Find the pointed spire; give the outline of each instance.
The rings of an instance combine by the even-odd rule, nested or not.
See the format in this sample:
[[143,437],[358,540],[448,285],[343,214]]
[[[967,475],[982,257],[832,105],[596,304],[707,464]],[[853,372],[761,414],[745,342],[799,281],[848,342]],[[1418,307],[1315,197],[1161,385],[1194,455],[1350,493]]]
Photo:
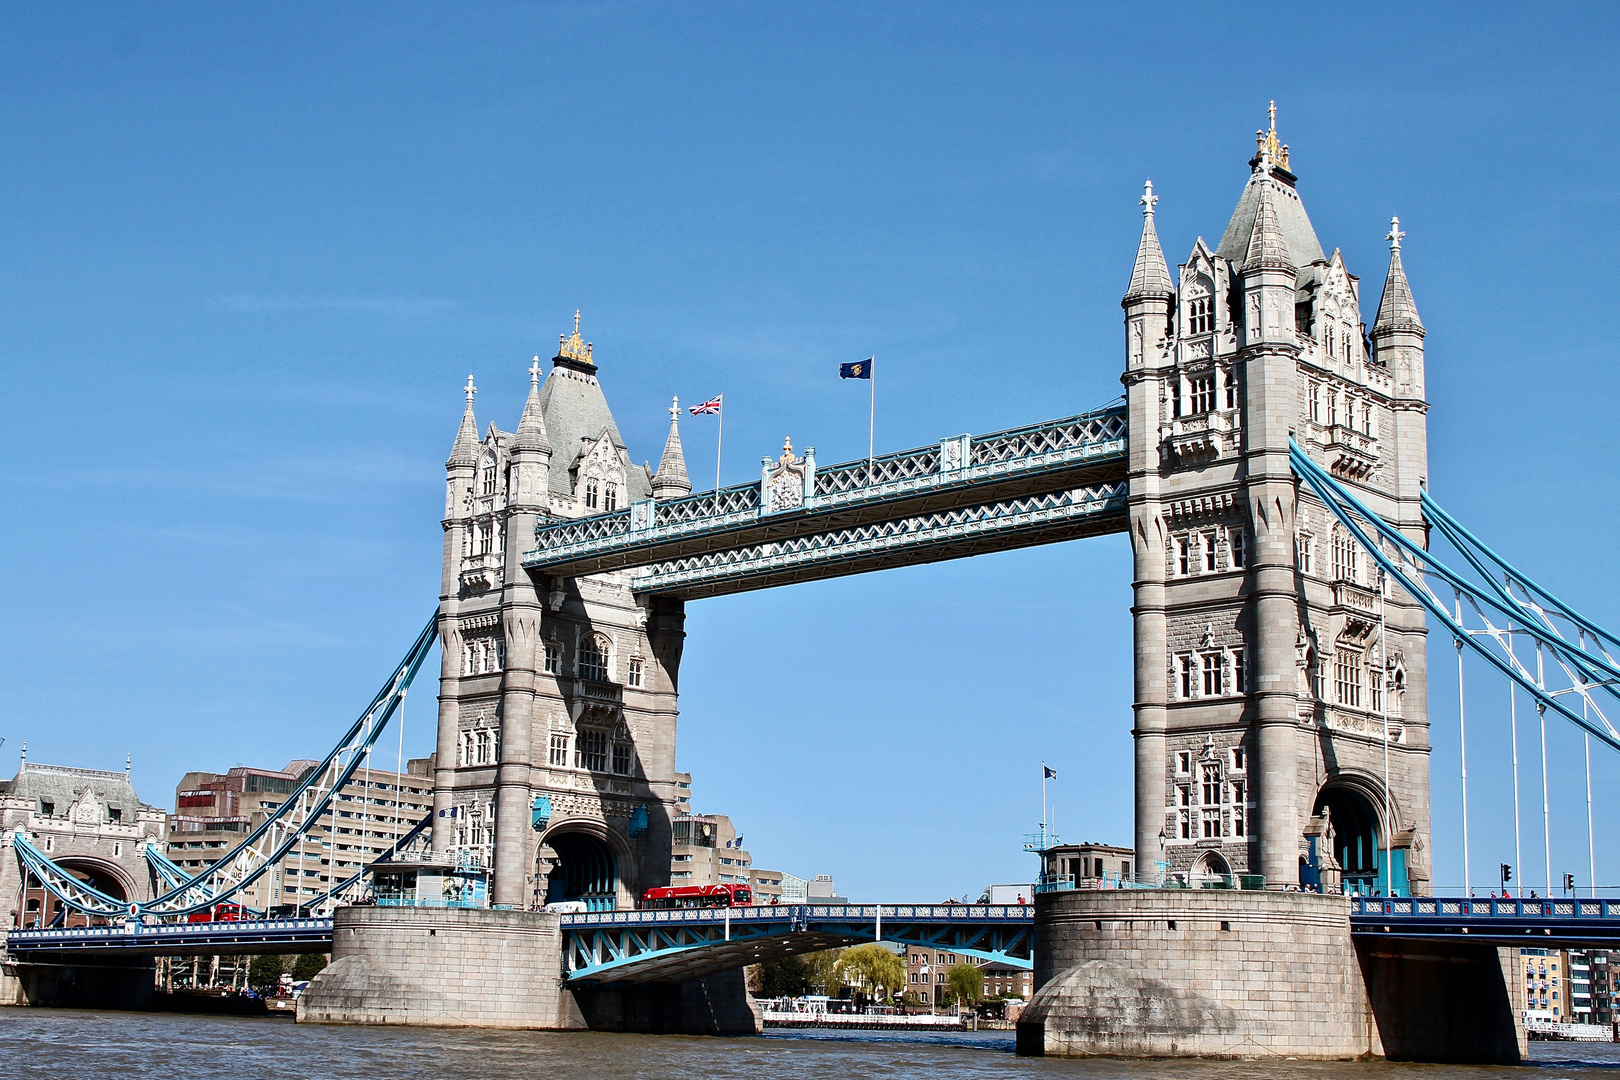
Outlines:
[[541,405],[539,385],[541,367],[539,359],[536,355],[529,370],[531,377],[531,389],[516,431],[515,450],[551,451]]
[[687,495],[693,488],[687,473],[678,429],[679,407],[678,398],[673,398],[669,411],[671,424],[669,432],[657,472],[653,477],[652,488],[654,498],[669,498]]
[[1423,329],[1402,264],[1400,249],[1405,233],[1401,231],[1398,217],[1393,217],[1391,231],[1385,237],[1390,242],[1391,262],[1372,331],[1373,335],[1403,330],[1422,333]]
[[1267,176],[1258,181],[1258,206],[1253,230],[1250,236],[1245,259],[1240,269],[1245,272],[1257,269],[1284,269],[1292,272],[1296,269],[1289,256],[1288,247],[1280,226],[1273,193],[1273,182]]
[[1144,227],[1129,286],[1124,298],[1125,302],[1150,297],[1171,297],[1175,292],[1154,224],[1154,206],[1159,198],[1153,194],[1151,179],[1145,182],[1145,191],[1139,202],[1143,207]]
[[473,377],[470,373],[464,390],[466,397],[466,406],[450,457],[447,462],[448,466],[466,465],[471,466],[476,465],[478,439],[476,422],[473,403],[476,391]]

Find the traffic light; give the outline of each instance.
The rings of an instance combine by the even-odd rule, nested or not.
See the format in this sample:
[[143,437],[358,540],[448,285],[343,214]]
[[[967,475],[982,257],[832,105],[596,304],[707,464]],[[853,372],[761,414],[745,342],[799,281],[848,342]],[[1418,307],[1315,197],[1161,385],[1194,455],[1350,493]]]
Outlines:
[[1513,871],[1510,864],[1500,864],[1501,880],[1504,887],[1512,880],[1513,875]]
[[1563,879],[1563,887],[1566,892],[1572,892],[1574,888],[1574,875],[1571,873],[1565,873]]

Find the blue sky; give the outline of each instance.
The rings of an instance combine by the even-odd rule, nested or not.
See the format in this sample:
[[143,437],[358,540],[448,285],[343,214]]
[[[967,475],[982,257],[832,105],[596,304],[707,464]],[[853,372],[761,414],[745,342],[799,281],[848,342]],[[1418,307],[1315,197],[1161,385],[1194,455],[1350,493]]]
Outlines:
[[[1612,7],[1164,6],[1150,10],[1055,5],[599,5],[12,5],[0,14],[0,366],[3,370],[0,580],[8,627],[0,653],[0,772],[25,739],[32,759],[133,771],[144,798],[168,806],[181,772],[316,756],[368,698],[436,603],[443,472],[469,370],[479,378],[479,422],[515,426],[532,354],[547,356],[577,307],[632,455],[657,460],[670,399],[727,395],[725,480],[741,482],[788,436],[827,463],[865,454],[865,387],[835,379],[837,363],[878,354],[880,451],[1077,412],[1119,393],[1121,296],[1141,223],[1135,199],[1151,176],[1170,261],[1224,229],[1270,98],[1323,246],[1342,248],[1371,316],[1386,265],[1388,217],[1402,216],[1407,270],[1427,328],[1432,490],[1458,517],[1601,623],[1616,625],[1615,298],[1602,262],[1618,236],[1616,20]],[[1039,760],[1055,765],[1056,826],[1069,839],[1130,838],[1129,558],[1123,539],[1110,538],[691,604],[683,669],[680,766],[694,772],[697,808],[733,815],[760,865],[835,878],[855,898],[934,899],[1032,875],[1019,839],[1039,819]],[[1513,855],[1504,685],[1469,674],[1475,884]],[[1432,695],[1437,881],[1461,884],[1454,688],[1439,639]],[[1585,870],[1579,738],[1551,729],[1555,872]],[[1599,883],[1620,886],[1620,761],[1600,747],[1595,764]],[[712,419],[684,426],[693,476],[713,473]],[[430,678],[406,717],[409,751],[431,748]],[[1541,881],[1541,862],[1526,784],[1526,872]]]

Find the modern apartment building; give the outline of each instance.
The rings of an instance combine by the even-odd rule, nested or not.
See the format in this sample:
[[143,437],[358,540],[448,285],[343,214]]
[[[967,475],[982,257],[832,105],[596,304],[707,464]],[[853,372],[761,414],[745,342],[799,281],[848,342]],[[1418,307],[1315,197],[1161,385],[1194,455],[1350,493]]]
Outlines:
[[[411,760],[404,774],[372,768],[359,770],[338,793],[328,813],[271,873],[264,875],[239,898],[242,903],[262,909],[309,902],[375,860],[431,810],[433,793],[429,759]],[[166,854],[190,874],[200,873],[226,856],[287,799],[319,762],[296,759],[281,770],[238,766],[224,773],[192,772],[185,774],[176,790],[176,810],[168,819]]]

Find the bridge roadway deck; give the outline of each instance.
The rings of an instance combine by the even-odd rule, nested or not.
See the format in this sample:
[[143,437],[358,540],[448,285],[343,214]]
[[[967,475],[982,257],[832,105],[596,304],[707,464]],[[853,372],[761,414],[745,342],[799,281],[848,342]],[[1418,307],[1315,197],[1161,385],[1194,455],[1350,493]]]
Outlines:
[[[565,970],[570,981],[637,982],[677,980],[784,956],[876,940],[937,948],[1023,967],[1031,964],[1033,909],[1025,905],[782,905],[727,909],[604,912],[561,916],[566,943]],[[1475,942],[1524,947],[1620,944],[1620,899],[1481,899],[1420,897],[1416,898],[1352,898],[1351,931],[1358,938],[1419,939],[1465,938]],[[124,925],[13,930],[5,935],[5,950],[13,962],[46,961],[59,964],[70,957],[241,954],[329,952],[333,944],[331,918],[145,924],[133,930]]]
[[929,947],[1026,968],[1032,967],[1034,909],[1025,905],[794,905],[687,910],[602,912],[563,916],[566,974],[570,983],[680,982],[769,959],[876,941]]
[[1478,899],[1442,897],[1388,898],[1353,898],[1350,917],[1353,935],[1364,938],[1458,939],[1521,947],[1593,946],[1620,943],[1620,900],[1588,899]]
[[771,496],[781,486],[769,468],[760,481],[668,500],[642,500],[624,509],[541,526],[522,564],[531,572],[562,578],[631,568],[633,590],[688,599],[874,570],[898,563],[912,564],[1125,530],[1126,422],[1122,406],[990,435],[953,437],[938,444],[819,469],[811,459],[799,463],[789,498]]
[[271,954],[282,953],[331,952],[333,919],[321,918],[245,920],[197,923],[183,922],[131,926],[126,924],[82,927],[12,930],[5,937],[5,950],[15,960],[26,962],[34,956],[60,962],[68,955],[106,955],[137,956]]

